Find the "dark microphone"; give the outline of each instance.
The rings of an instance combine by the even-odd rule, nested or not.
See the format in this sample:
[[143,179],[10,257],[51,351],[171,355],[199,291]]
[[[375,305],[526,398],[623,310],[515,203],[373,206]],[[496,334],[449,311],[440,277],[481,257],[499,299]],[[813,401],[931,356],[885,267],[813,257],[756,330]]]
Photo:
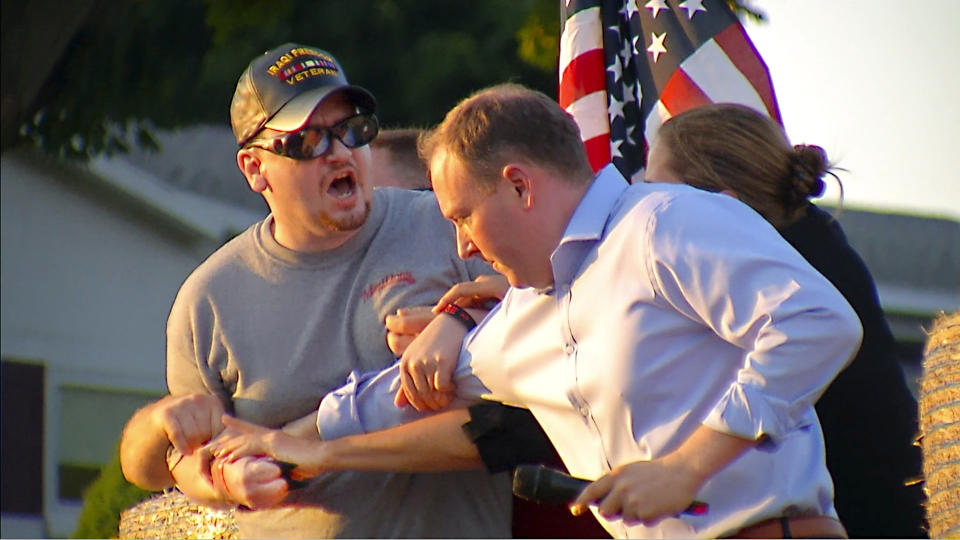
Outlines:
[[573,502],[590,481],[570,476],[558,470],[549,468],[542,465],[518,465],[514,471],[512,491],[514,495],[526,500],[537,503],[563,505]]
[[[542,465],[518,465],[514,471],[512,491],[518,497],[533,502],[543,504],[566,505],[573,502],[591,481],[584,479],[573,477],[558,470],[549,468]],[[695,501],[682,513],[690,515],[702,515],[707,512],[708,504],[701,502]]]

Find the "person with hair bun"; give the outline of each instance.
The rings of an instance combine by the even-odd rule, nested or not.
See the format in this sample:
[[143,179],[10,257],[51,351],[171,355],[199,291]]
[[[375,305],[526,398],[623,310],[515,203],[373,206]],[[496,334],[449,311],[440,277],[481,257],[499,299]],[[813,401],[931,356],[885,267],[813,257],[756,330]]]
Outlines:
[[661,126],[650,153],[645,181],[685,183],[705,190],[733,195],[757,211],[816,269],[834,284],[855,310],[863,326],[863,342],[853,361],[838,375],[815,405],[825,437],[827,465],[835,484],[835,508],[851,537],[925,537],[921,484],[906,485],[922,475],[922,454],[914,442],[918,431],[917,402],[909,390],[894,354],[895,344],[881,308],[873,278],[862,259],[850,245],[836,220],[809,200],[824,193],[824,174],[835,176],[824,148],[812,145],[791,145],[782,127],[757,111],[737,104],[716,104],[700,107],[675,116]]
[[[683,183],[712,192],[723,192],[737,197],[762,215],[779,230],[805,215],[810,198],[822,195],[825,186],[822,177],[830,171],[831,165],[823,148],[812,145],[791,146],[781,126],[755,110],[739,104],[713,104],[688,111],[670,119],[658,131],[654,144],[665,150],[665,162],[649,164],[645,180]],[[672,174],[663,178],[661,166],[665,166]]]

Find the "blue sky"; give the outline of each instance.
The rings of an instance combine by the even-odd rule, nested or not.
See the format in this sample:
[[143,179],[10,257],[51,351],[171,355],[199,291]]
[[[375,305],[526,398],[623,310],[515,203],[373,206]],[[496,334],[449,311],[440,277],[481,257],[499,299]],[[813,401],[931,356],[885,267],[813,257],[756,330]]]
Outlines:
[[[761,24],[746,23],[745,28],[770,69],[785,125],[792,142],[818,144],[846,171],[839,174],[844,186],[844,204],[849,207],[960,219],[960,116],[960,0],[929,0],[922,2],[883,0],[756,0],[749,3],[765,12],[769,21]],[[837,202],[838,190],[831,185],[823,200]]]

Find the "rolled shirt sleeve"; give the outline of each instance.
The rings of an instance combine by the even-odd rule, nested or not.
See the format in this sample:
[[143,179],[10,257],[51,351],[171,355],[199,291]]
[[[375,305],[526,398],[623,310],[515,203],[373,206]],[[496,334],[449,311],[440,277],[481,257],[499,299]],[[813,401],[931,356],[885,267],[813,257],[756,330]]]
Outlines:
[[[401,385],[398,361],[381,371],[361,373],[356,371],[351,372],[345,384],[325,395],[317,410],[317,429],[323,439],[330,440],[352,435],[382,430],[434,414],[433,412],[419,412],[410,406],[398,407],[394,404],[394,397]],[[462,355],[454,374],[453,381],[457,389],[457,394],[450,408],[465,407],[479,400],[481,396],[489,392],[473,374],[466,355]]]
[[[655,287],[665,300],[686,316],[703,321],[721,338],[745,351],[735,380],[702,423],[710,428],[750,439],[777,438],[809,421],[808,409],[858,349],[862,332],[859,320],[849,304],[827,279],[815,270],[758,215],[746,220],[738,201],[717,195],[722,205],[712,205],[702,197],[678,197],[651,217],[648,260]],[[725,220],[725,227],[711,227],[709,221],[684,219],[690,215],[710,215],[714,220]]]
[[350,373],[345,384],[325,395],[318,408],[317,419],[317,427],[320,434],[324,439],[329,440],[376,430],[379,425],[389,426],[404,422],[404,415],[409,414],[406,408],[393,407],[393,394],[389,391],[399,384],[399,364],[396,363],[383,371],[362,373],[355,370]]

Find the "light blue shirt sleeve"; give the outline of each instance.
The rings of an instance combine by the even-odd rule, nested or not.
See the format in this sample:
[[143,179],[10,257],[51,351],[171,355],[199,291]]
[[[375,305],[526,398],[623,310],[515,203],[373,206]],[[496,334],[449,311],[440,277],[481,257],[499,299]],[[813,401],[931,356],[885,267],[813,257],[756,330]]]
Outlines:
[[317,429],[325,441],[393,426],[418,418],[421,414],[411,407],[398,408],[394,404],[394,395],[400,383],[399,370],[399,361],[382,371],[361,373],[355,370],[350,373],[345,384],[325,395],[319,406],[317,416]]
[[[399,360],[380,372],[351,372],[345,384],[324,396],[317,410],[317,429],[323,439],[328,440],[385,429],[436,414],[432,412],[419,412],[410,406],[398,407],[394,404],[394,397],[400,386]],[[482,383],[472,374],[467,355],[462,354],[452,379],[457,389],[455,398],[449,408],[464,407],[478,400],[488,392]]]
[[[858,348],[862,331],[857,315],[830,283],[814,269],[761,218],[745,219],[732,208],[729,216],[724,214],[724,205],[742,204],[719,194],[717,202],[695,197],[678,197],[655,215],[656,223],[651,224],[650,271],[663,298],[681,312],[708,325],[719,337],[743,350],[743,361],[735,379],[703,423],[710,428],[751,439],[767,436],[775,441],[789,431],[809,423],[808,409]],[[724,227],[712,227],[713,220],[725,221]],[[709,219],[692,219],[688,216],[709,216]]]

